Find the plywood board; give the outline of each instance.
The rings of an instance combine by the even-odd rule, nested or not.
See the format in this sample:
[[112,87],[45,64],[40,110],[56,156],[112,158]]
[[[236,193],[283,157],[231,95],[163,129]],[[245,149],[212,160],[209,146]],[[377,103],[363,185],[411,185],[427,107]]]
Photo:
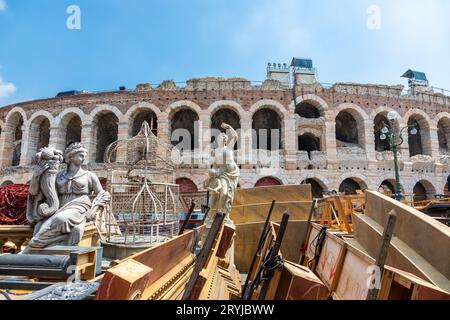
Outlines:
[[324,284],[312,271],[305,267],[287,262],[285,261],[275,297],[276,300],[323,300],[327,294],[327,289]]
[[[252,259],[258,244],[264,224],[264,222],[258,222],[256,223],[249,223],[236,225],[235,249],[235,262],[237,269],[241,272],[246,272],[249,270]],[[307,231],[307,221],[299,221],[289,220],[282,244],[281,251],[284,258],[290,261],[295,262],[299,261],[301,253],[302,239],[302,235]]]
[[337,237],[333,235],[329,232],[327,232],[322,249],[320,257],[318,263],[316,267],[316,271],[329,290],[334,290],[340,273],[344,258],[345,254],[345,242]]
[[289,201],[312,201],[311,189],[311,185],[285,185],[283,186],[269,186],[252,188],[244,189],[240,188],[236,190],[234,197],[233,206],[246,205],[264,203],[270,203],[274,200],[282,202]]
[[397,220],[394,235],[408,246],[448,279],[450,279],[450,247],[450,228],[421,212],[395,200],[374,191],[366,191],[366,209],[365,214],[381,226],[384,226],[388,218],[388,213],[393,209],[397,215]]
[[315,248],[313,244],[313,243],[316,239],[320,231],[321,227],[320,225],[313,223],[311,226],[311,230],[308,238],[307,245],[306,257],[305,261],[305,265],[307,265],[309,261],[313,260],[315,256]]
[[369,275],[367,271],[370,266],[374,265],[375,261],[361,251],[356,248],[352,243],[355,240],[348,239],[346,243],[346,248],[347,248],[340,276],[337,285],[336,290],[332,295],[334,299],[345,300],[366,300],[368,289],[368,285]]
[[151,274],[149,283],[151,284],[179,265],[184,259],[192,254],[195,243],[200,239],[200,235],[204,228],[204,225],[196,229],[187,231],[183,235],[175,237],[166,242],[136,254],[124,260],[132,259],[141,263],[153,269]]
[[[241,205],[232,207],[231,218],[235,224],[258,222],[264,222],[266,219],[271,206],[272,199],[270,202],[263,202],[256,204]],[[281,221],[283,214],[286,210],[289,210],[291,220],[307,220],[308,218],[310,209],[312,205],[312,201],[298,201],[282,202],[277,200],[272,213],[271,221]]]
[[407,299],[414,300],[450,300],[450,294],[442,290],[428,282],[414,275],[392,267],[386,266],[382,282],[382,287],[380,291],[379,298],[381,300],[392,300],[405,299],[405,294]]
[[[450,291],[450,282],[448,278],[438,270],[428,261],[398,237],[393,237],[388,251],[388,255],[386,260],[386,264],[413,274],[432,283],[445,290]],[[355,239],[367,252],[371,257],[375,257],[378,253],[379,247],[382,241],[383,227],[381,226],[370,217],[365,215],[356,215],[352,218],[355,229]],[[443,254],[441,259],[445,260],[445,254]]]

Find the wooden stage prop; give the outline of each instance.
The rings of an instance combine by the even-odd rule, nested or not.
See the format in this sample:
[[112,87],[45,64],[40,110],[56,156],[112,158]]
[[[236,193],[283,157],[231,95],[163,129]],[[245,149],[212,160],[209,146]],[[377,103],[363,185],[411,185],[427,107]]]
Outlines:
[[317,275],[327,288],[332,299],[355,300],[378,299],[415,299],[420,300],[449,298],[450,257],[448,249],[450,242],[450,229],[415,209],[376,192],[366,191],[366,208],[364,214],[352,215],[354,232],[351,234],[312,223],[309,233],[305,257],[303,265],[308,267]]
[[247,189],[237,189],[236,191],[231,214],[231,218],[234,222],[236,226],[235,249],[235,263],[238,270],[244,272],[250,268],[253,256],[257,248],[259,239],[263,229],[269,211],[272,205],[272,201],[276,200],[270,220],[272,222],[280,222],[283,214],[288,209],[290,216],[281,249],[285,259],[289,260],[295,263],[299,262],[301,257],[301,250],[307,230],[308,220],[313,202],[312,198],[310,185],[288,185],[286,186],[281,186],[259,187]]

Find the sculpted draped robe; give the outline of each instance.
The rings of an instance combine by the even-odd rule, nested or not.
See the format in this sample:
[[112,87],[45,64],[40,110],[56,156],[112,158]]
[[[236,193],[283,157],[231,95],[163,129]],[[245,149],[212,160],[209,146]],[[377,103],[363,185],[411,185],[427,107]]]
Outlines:
[[57,175],[56,182],[56,187],[60,203],[60,207],[56,213],[36,226],[34,235],[30,242],[30,247],[42,248],[54,245],[77,245],[81,239],[83,235],[87,217],[86,216],[92,205],[89,195],[93,192],[97,194],[104,192],[96,175],[88,171],[80,169],[74,177],[70,178],[66,177],[66,171],[62,171]]

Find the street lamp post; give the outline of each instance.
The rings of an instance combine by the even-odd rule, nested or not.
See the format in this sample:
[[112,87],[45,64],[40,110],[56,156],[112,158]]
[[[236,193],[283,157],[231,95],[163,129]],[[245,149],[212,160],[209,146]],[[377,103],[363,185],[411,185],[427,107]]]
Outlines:
[[398,148],[402,145],[404,141],[402,135],[404,130],[411,128],[410,135],[416,135],[418,131],[415,126],[407,126],[401,129],[398,135],[394,130],[394,121],[398,118],[398,114],[395,110],[388,113],[387,117],[390,123],[390,125],[383,123],[383,128],[381,129],[380,140],[387,140],[394,157],[394,166],[396,183],[395,188],[395,199],[399,201],[403,200],[403,197],[401,189],[400,177],[400,173],[398,161]]

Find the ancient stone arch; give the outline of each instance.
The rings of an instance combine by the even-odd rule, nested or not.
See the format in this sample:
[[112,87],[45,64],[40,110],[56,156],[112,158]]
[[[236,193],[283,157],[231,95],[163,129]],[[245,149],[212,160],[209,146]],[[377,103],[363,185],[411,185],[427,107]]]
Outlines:
[[268,176],[258,179],[255,183],[255,187],[266,186],[270,186],[283,185],[282,180],[276,177],[272,176]]
[[436,125],[437,129],[439,148],[440,154],[445,155],[450,155],[450,114],[446,113],[444,114],[440,114],[438,118],[436,119],[437,121]]
[[17,166],[20,164],[22,155],[23,131],[24,124],[27,120],[25,112],[20,108],[13,108],[8,114],[6,118],[5,123],[2,134],[2,146],[3,144],[2,160],[1,162],[3,166]]
[[335,112],[336,132],[336,139],[344,143],[357,144],[365,149],[365,123],[368,118],[367,114],[359,107],[355,105],[351,104],[344,104],[339,106]]
[[408,137],[409,153],[410,157],[417,155],[432,155],[432,151],[430,131],[430,120],[427,114],[421,110],[414,109],[407,112],[404,117],[408,126],[416,126],[417,130],[417,134],[413,135],[411,132],[411,129],[408,129]]
[[38,112],[31,117],[29,121],[28,127],[28,131],[27,144],[28,144],[27,151],[27,163],[29,164],[34,156],[40,149],[49,145],[50,139],[50,129],[53,118],[46,112]]
[[254,113],[253,112],[252,123],[252,136],[252,149],[260,149],[271,150],[273,151],[283,149],[282,138],[283,140],[283,123],[282,119],[276,111],[271,108],[263,107]]
[[211,112],[211,136],[212,148],[217,148],[217,138],[220,132],[224,132],[223,128],[221,128],[221,123],[226,123],[230,125],[235,129],[239,136],[238,144],[237,142],[234,147],[236,151],[241,145],[241,123],[242,119],[239,114],[235,109],[227,106],[220,106],[222,107],[215,108],[213,112]]
[[413,190],[414,196],[414,201],[421,201],[429,199],[432,199],[433,197],[436,193],[436,189],[430,181],[423,179],[418,181],[417,182],[414,186]]
[[175,113],[182,109],[190,109],[196,113],[200,116],[203,112],[200,106],[193,102],[188,100],[180,100],[173,103],[168,106],[166,111],[165,111],[168,117],[168,119],[172,119]]
[[303,102],[309,102],[313,105],[318,108],[320,114],[323,116],[325,115],[325,111],[329,109],[329,107],[325,100],[324,100],[320,97],[314,94],[307,94],[296,97],[295,102],[293,101],[290,103],[289,108],[289,112],[294,115],[296,107],[297,106]]
[[212,115],[221,109],[231,109],[238,114],[239,117],[242,122],[242,119],[246,118],[247,112],[243,109],[241,105],[235,101],[231,100],[219,100],[221,101],[216,101],[209,106],[208,109],[209,113]]
[[185,177],[180,177],[182,178],[177,178],[175,183],[179,185],[180,187],[180,193],[193,193],[198,192],[198,188],[194,181],[189,178]]
[[107,108],[98,109],[93,116],[92,128],[91,149],[91,159],[98,163],[102,163],[104,160],[104,153],[107,147],[112,143],[118,140],[118,130],[120,111],[119,113],[113,111]]
[[170,142],[175,146],[181,150],[194,150],[199,147],[200,139],[200,134],[199,132],[200,128],[199,115],[196,111],[189,107],[183,107],[181,106],[174,110],[177,110],[171,114],[170,120]]
[[5,177],[4,177],[1,179],[0,186],[3,187],[13,184],[17,184],[13,181],[17,181],[12,177],[9,176]]
[[148,122],[153,134],[158,135],[158,121],[162,117],[162,113],[158,107],[153,104],[146,102],[141,102],[136,104],[129,109],[125,115],[125,117],[128,121],[128,137],[134,136],[138,134],[141,128],[144,121]]
[[263,108],[267,108],[272,110],[275,111],[282,120],[286,120],[289,118],[287,110],[284,105],[277,101],[273,100],[266,99],[262,99],[253,104],[248,111],[252,116],[253,117],[256,112]]

